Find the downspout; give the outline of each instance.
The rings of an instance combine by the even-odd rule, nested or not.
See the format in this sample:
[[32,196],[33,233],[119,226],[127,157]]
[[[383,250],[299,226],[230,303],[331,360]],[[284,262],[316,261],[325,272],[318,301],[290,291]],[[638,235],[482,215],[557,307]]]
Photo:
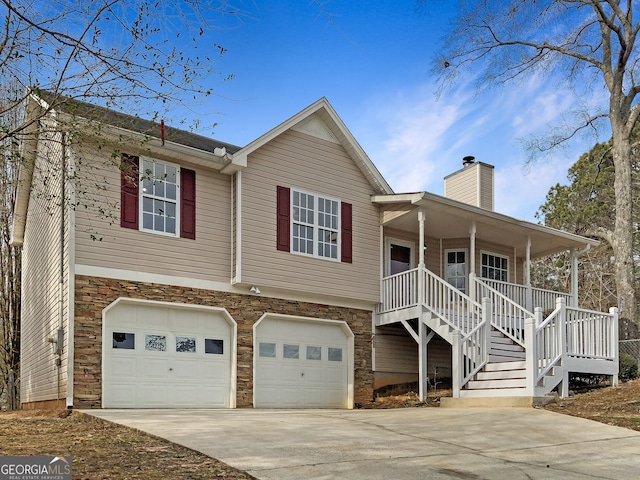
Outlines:
[[469,265],[470,265],[468,278],[466,281],[468,286],[467,291],[469,295],[472,300],[477,301],[482,299],[476,299],[476,287],[471,285],[471,278],[475,279],[476,269],[476,242],[477,226],[475,221],[473,221],[470,228],[469,261]]
[[572,307],[578,307],[578,293],[579,288],[578,281],[578,257],[586,253],[590,250],[591,246],[592,245],[588,244],[581,250],[573,249],[571,257],[571,283]]
[[[426,328],[421,313],[418,322],[418,329],[419,343],[418,347],[419,365],[419,396],[421,401],[425,401],[427,393],[427,356],[426,333]],[[425,276],[424,272],[425,268],[424,241],[425,225],[425,214],[421,207],[418,211],[419,233],[419,259],[417,284],[418,290],[418,306],[421,311],[424,300],[424,291],[425,287],[424,282]]]
[[531,247],[532,243],[529,235],[527,238],[525,265],[525,269],[524,274],[525,274],[526,296],[526,308],[529,312],[533,312],[533,294],[531,282]]
[[66,185],[66,135],[62,132],[61,139],[61,187],[59,249],[60,253],[59,258],[59,322],[56,334],[55,341],[56,348],[55,353],[56,357],[55,362],[57,369],[57,400],[61,399],[61,378],[62,356],[64,341],[64,271],[65,225],[66,217],[65,213]]

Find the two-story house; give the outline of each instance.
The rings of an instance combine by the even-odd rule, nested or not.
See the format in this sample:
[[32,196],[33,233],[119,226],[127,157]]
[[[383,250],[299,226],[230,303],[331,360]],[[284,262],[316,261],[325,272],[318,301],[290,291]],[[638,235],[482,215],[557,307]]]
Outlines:
[[[12,241],[23,246],[21,377],[21,400],[25,408],[50,405],[86,408],[197,407],[348,408],[371,401],[376,387],[417,381],[424,396],[430,374],[452,379],[455,397],[501,395],[533,398],[556,388],[565,393],[570,370],[617,375],[616,311],[605,314],[577,309],[578,285],[563,295],[532,288],[529,278],[531,258],[570,249],[576,268],[580,252],[595,241],[501,215],[493,211],[493,167],[467,158],[464,167],[447,178],[444,197],[425,192],[395,194],[325,98],[321,99],[242,148],[87,104],[67,101],[33,124],[24,145]],[[27,119],[52,105],[34,96],[27,107]]]

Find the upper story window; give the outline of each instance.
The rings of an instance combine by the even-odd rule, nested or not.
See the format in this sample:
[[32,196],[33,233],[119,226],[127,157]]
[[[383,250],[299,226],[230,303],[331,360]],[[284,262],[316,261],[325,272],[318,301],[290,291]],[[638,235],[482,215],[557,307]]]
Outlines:
[[487,253],[482,253],[481,258],[482,278],[507,282],[508,280],[508,258],[503,256]]
[[292,251],[327,258],[338,259],[339,217],[339,201],[332,199],[295,190],[292,190]]
[[178,165],[146,157],[141,157],[123,154],[120,167],[121,171],[121,227],[183,238],[195,239],[196,223],[196,172]]
[[142,188],[140,197],[142,218],[142,230],[152,231],[176,236],[179,228],[178,192],[179,188],[179,169],[176,165],[149,159],[143,159],[141,173]]
[[277,214],[276,224],[277,250],[298,253],[316,257],[337,260],[344,263],[352,263],[352,204],[332,198],[286,187],[277,186],[276,208]]

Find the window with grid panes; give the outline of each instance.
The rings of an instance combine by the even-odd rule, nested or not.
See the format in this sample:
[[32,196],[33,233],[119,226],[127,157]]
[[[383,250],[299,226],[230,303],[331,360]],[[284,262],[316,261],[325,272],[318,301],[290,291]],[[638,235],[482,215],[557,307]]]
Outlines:
[[292,190],[292,225],[291,236],[293,252],[331,259],[338,259],[339,223],[339,213],[340,201],[321,196],[295,190]]

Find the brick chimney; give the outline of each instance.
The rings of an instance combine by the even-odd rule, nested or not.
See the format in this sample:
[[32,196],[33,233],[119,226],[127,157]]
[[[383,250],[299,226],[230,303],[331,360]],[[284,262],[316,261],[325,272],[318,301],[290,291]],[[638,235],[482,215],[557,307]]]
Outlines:
[[448,198],[490,210],[494,211],[494,166],[481,162],[476,161],[473,156],[465,156],[463,159],[463,168],[445,177],[444,182],[444,196]]

